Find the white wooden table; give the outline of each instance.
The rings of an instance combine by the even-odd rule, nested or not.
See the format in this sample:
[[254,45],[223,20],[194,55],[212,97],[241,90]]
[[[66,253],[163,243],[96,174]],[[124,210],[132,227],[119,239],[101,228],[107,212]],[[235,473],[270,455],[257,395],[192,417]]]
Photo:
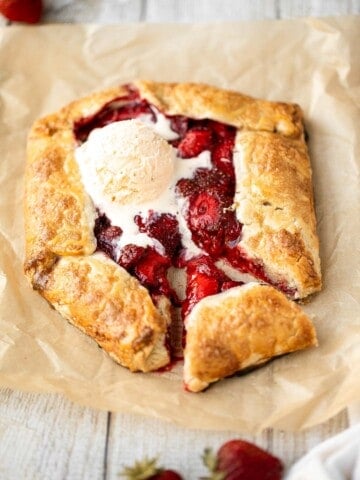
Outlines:
[[[0,480],[43,479],[116,479],[123,466],[143,456],[158,456],[162,464],[180,470],[186,479],[195,479],[206,473],[201,463],[200,456],[205,446],[217,447],[223,442],[231,438],[240,436],[274,452],[289,466],[311,448],[327,438],[345,429],[348,425],[348,414],[344,411],[324,424],[304,432],[293,434],[269,429],[257,435],[240,435],[233,432],[210,432],[184,429],[155,419],[93,410],[76,405],[60,395],[53,394],[45,395],[22,393],[0,388]],[[176,21],[181,22],[205,21],[274,19],[304,16],[360,14],[360,0],[127,0],[44,0],[45,8],[42,23],[79,22],[110,23],[147,21],[152,22]],[[10,29],[12,24],[1,17],[0,25],[7,25]]]

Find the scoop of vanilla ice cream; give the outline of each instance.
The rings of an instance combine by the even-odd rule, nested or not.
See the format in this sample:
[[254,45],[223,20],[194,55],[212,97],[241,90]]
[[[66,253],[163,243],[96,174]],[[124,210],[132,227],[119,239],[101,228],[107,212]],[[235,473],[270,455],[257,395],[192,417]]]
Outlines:
[[97,196],[101,195],[106,202],[114,202],[121,205],[132,204],[140,204],[155,199],[169,186],[174,172],[175,158],[174,149],[159,135],[149,126],[137,120],[127,120],[112,123],[101,128],[93,130],[86,141],[77,149],[76,156],[83,177],[91,178],[92,189],[96,190]]

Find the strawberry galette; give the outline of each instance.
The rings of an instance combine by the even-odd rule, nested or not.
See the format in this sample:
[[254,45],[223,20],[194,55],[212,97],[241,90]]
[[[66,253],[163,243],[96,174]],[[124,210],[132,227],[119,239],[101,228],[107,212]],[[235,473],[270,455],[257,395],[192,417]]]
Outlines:
[[36,122],[29,135],[25,202],[26,250],[25,271],[32,284],[64,317],[91,337],[119,363],[133,371],[154,371],[171,363],[171,359],[184,347],[184,381],[188,390],[199,391],[215,381],[283,354],[315,345],[317,341],[313,324],[293,301],[303,298],[321,289],[321,277],[312,190],[311,169],[305,141],[301,110],[297,105],[256,100],[241,94],[199,84],[173,84],[138,81],[133,84],[107,90],[74,102],[61,110]]

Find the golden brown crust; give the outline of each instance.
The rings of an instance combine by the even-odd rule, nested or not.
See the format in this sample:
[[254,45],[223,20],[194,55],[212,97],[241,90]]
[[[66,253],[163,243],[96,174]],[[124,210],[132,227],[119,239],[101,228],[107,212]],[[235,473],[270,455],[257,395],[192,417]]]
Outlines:
[[170,360],[168,351],[165,345],[165,338],[168,325],[170,321],[170,309],[163,308],[162,312],[155,307],[147,290],[139,284],[137,280],[102,254],[90,255],[92,256],[63,257],[57,262],[47,279],[45,287],[42,292],[45,298],[66,318],[72,323],[97,341],[99,345],[119,363],[133,371],[151,371],[167,364]]
[[298,306],[272,287],[251,283],[202,300],[196,305],[188,317],[186,323],[187,332],[184,359],[184,379],[186,387],[189,391],[197,392],[206,388],[209,384],[249,367],[261,364],[276,356],[317,345],[315,329],[309,319]]
[[236,188],[235,201],[237,218],[243,224],[242,237],[239,246],[249,257],[258,260],[264,267],[267,274],[274,283],[283,284],[295,291],[295,298],[302,298],[321,289],[321,279],[318,238],[316,232],[316,222],[313,199],[311,169],[306,146],[302,140],[296,140],[272,133],[258,132],[239,132],[236,141],[235,154]]
[[27,162],[25,180],[25,220],[26,252],[25,271],[34,282],[40,271],[46,271],[57,256],[68,255],[87,255],[92,253],[96,247],[93,231],[95,213],[93,205],[83,187],[74,154],[76,144],[73,132],[74,122],[97,111],[108,101],[124,94],[126,90],[121,87],[89,96],[83,99],[73,102],[55,114],[49,115],[35,122],[29,134],[27,148]]
[[173,115],[184,115],[194,118],[209,118],[233,125],[239,129],[246,129],[260,131],[277,132],[290,137],[299,137],[303,135],[302,114],[300,107],[295,104],[267,101],[255,99],[249,96],[203,84],[185,83],[160,83],[148,81],[138,81],[134,83],[139,89],[141,96],[145,98],[166,114]]

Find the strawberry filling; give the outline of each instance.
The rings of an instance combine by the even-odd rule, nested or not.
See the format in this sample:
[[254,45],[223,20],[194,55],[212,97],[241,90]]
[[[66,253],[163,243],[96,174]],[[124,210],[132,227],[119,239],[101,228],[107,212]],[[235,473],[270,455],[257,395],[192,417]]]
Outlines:
[[[183,213],[193,243],[202,250],[203,254],[187,261],[177,218],[169,213],[158,213],[151,210],[145,215],[135,215],[134,220],[140,233],[144,233],[161,244],[162,252],[150,246],[125,245],[119,250],[117,243],[122,234],[122,228],[113,226],[103,213],[97,218],[94,231],[97,239],[97,249],[103,252],[137,278],[149,291],[155,303],[159,295],[165,295],[177,306],[181,306],[183,318],[187,316],[195,305],[204,297],[215,294],[241,284],[232,280],[214,265],[217,260],[222,259],[239,271],[251,274],[260,280],[271,283],[260,263],[248,258],[238,246],[241,236],[242,225],[238,222],[234,210],[233,201],[235,190],[235,176],[233,162],[233,153],[236,129],[220,122],[206,119],[193,119],[179,115],[173,116],[165,115],[172,130],[178,134],[178,139],[169,141],[177,150],[178,158],[189,159],[196,157],[204,151],[210,151],[211,159],[211,168],[197,168],[191,178],[182,178],[177,182],[175,191],[178,198],[184,200],[186,207]],[[85,142],[92,129],[102,127],[112,122],[138,118],[145,115],[148,121],[157,122],[156,109],[139,95],[133,87],[129,86],[127,95],[107,103],[95,114],[77,121],[74,126],[75,139],[80,143]],[[185,268],[187,280],[185,301],[180,302],[168,279],[168,270],[172,266]],[[276,284],[278,288],[291,295],[295,294],[284,284]]]
[[181,248],[181,237],[177,220],[172,214],[159,214],[153,211],[149,211],[147,219],[145,219],[138,215],[133,218],[141,233],[147,233],[150,237],[159,241],[163,246],[165,250],[165,253],[170,260],[175,259]]
[[120,237],[122,233],[121,228],[116,226],[112,226],[109,220],[104,213],[103,215],[99,215],[95,222],[94,233],[97,240],[97,248],[105,253],[114,260],[116,260],[115,251],[117,242]]
[[189,314],[194,306],[202,299],[208,296],[227,290],[232,287],[242,285],[242,282],[235,282],[229,279],[226,274],[216,267],[212,259],[208,255],[203,255],[187,261],[186,270],[187,277],[186,294],[186,299],[183,301],[182,308],[183,319]]
[[209,128],[203,127],[193,127],[185,133],[181,141],[177,144],[178,151],[178,155],[183,158],[191,158],[199,155],[202,151],[207,150],[211,150],[213,137],[212,132]]

